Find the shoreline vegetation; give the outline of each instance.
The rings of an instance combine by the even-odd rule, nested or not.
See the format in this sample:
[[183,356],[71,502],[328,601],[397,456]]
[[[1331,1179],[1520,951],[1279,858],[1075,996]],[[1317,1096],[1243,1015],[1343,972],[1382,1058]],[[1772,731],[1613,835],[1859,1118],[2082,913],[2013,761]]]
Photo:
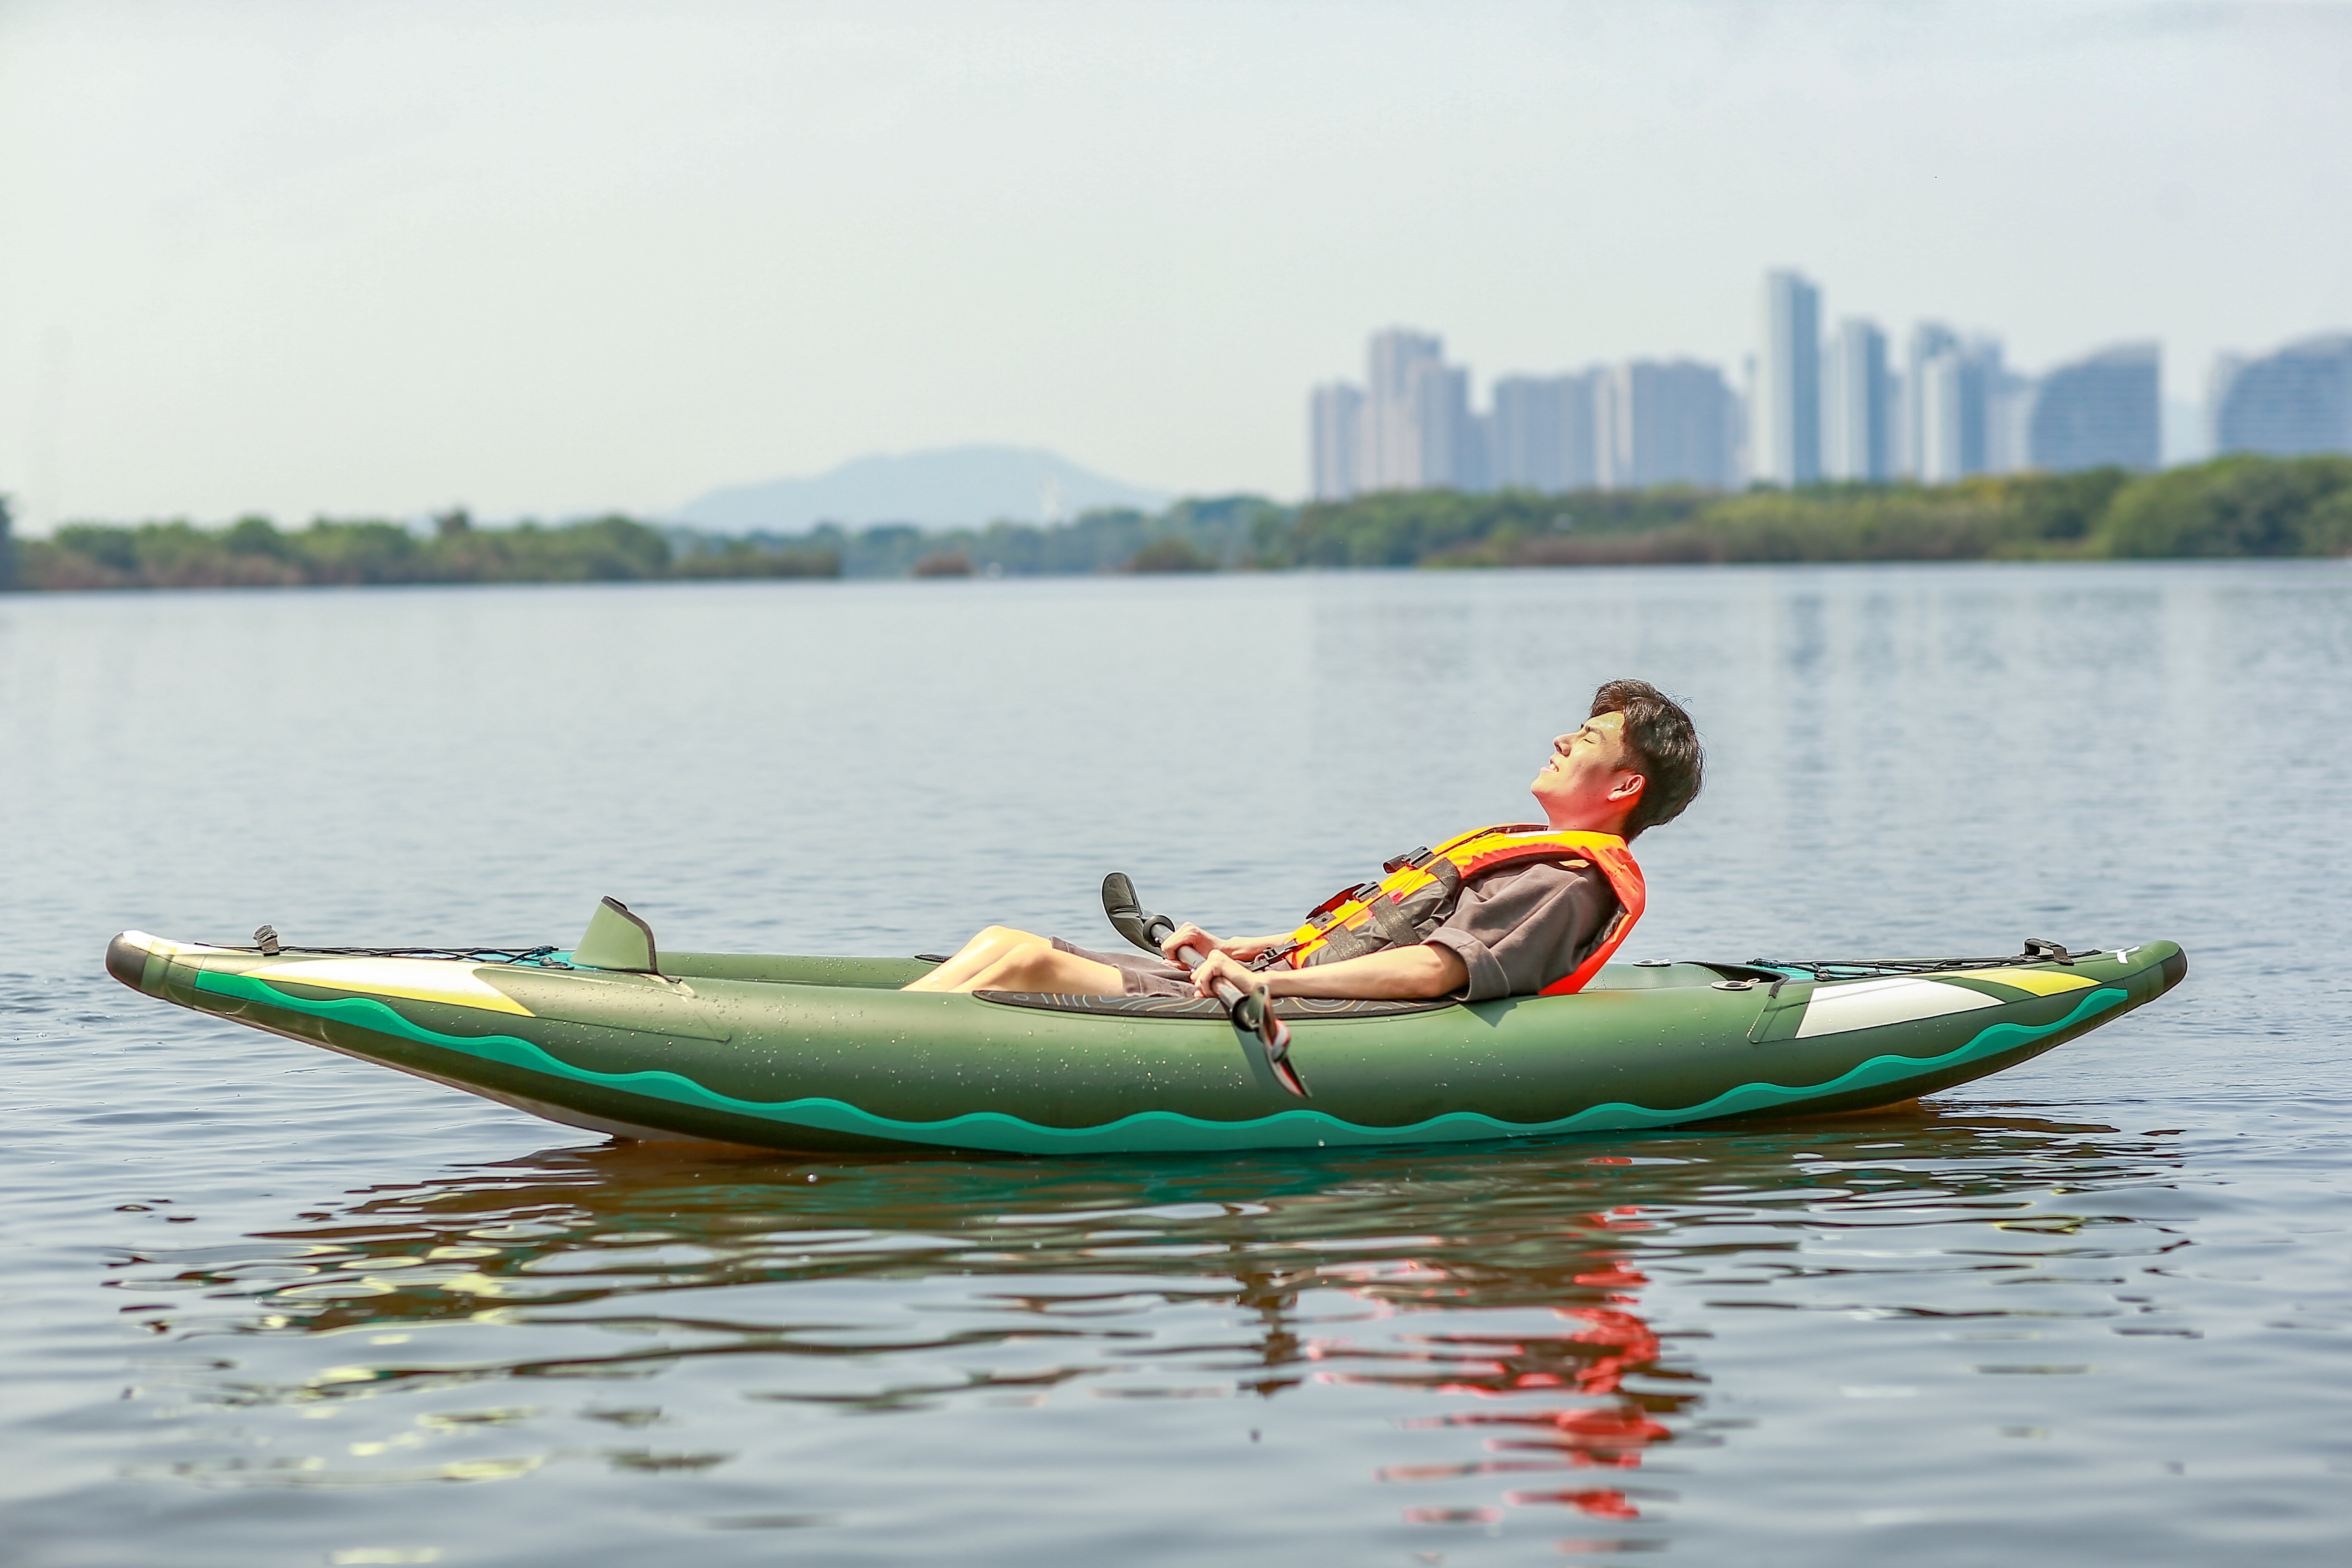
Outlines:
[[214,529],[182,521],[121,525],[74,522],[46,539],[13,539],[0,498],[0,587],[31,591],[374,584],[870,577],[950,577],[1368,567],[1458,568],[1922,561],[2326,557],[2352,556],[2352,455],[2284,458],[2236,456],[2143,476],[2109,468],[2066,475],[1983,476],[1951,485],[1840,483],[1726,494],[1677,488],[1633,492],[1391,492],[1291,507],[1250,495],[1181,500],[1160,512],[1092,511],[1068,523],[926,530],[903,523],[726,538],[618,514],[559,524],[478,528],[463,510],[445,513],[423,531],[398,521],[320,520],[291,531],[256,515]]

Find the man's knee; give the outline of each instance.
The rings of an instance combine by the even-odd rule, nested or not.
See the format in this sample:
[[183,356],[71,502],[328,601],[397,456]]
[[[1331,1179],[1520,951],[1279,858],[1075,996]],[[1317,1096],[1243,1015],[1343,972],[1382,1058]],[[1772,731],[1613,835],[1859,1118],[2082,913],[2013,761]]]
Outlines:
[[987,976],[991,989],[1046,990],[1058,973],[1061,954],[1046,941],[1039,939],[1014,948],[991,967]]
[[979,988],[1115,995],[1122,988],[1118,970],[1054,948],[1049,940],[1041,940],[1037,945],[1018,951],[992,967]]

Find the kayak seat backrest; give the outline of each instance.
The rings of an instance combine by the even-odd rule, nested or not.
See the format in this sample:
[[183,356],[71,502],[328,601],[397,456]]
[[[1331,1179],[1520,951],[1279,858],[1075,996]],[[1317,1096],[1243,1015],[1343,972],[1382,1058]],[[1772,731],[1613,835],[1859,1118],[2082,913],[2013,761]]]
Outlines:
[[[1107,996],[984,990],[972,993],[979,999],[997,1004],[1050,1011],[1127,1016],[1223,1019],[1228,1016],[1224,1005],[1213,999],[1159,996]],[[1328,1018],[1376,1017],[1432,1011],[1457,1005],[1449,999],[1395,1001],[1284,997],[1275,999],[1273,1009],[1276,1016],[1291,1021]]]

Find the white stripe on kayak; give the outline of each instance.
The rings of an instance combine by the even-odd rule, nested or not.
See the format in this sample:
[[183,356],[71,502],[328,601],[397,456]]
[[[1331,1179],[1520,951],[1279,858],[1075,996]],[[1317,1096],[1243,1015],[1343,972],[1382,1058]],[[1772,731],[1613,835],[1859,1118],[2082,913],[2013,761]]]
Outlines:
[[1853,1031],[2003,1005],[1999,1000],[1971,989],[1910,977],[1897,977],[1817,988],[1810,998],[1795,1037],[1801,1038]]

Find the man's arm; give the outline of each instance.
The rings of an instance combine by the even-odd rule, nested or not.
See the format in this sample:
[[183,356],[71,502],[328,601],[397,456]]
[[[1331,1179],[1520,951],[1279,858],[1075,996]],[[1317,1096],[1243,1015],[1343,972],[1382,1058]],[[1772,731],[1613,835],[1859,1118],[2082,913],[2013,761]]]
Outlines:
[[1213,952],[1192,973],[1197,995],[1213,995],[1214,981],[1221,977],[1244,988],[1263,980],[1273,995],[1385,1000],[1412,1000],[1444,995],[1463,988],[1469,975],[1464,959],[1447,948],[1423,944],[1381,951],[1350,959],[1298,969],[1276,969],[1261,973],[1251,971],[1223,952]]
[[1215,938],[1195,923],[1188,921],[1180,926],[1160,943],[1160,952],[1171,963],[1181,964],[1184,962],[1178,955],[1179,950],[1190,946],[1198,952],[1227,953],[1246,963],[1287,940],[1280,934],[1227,940]]

